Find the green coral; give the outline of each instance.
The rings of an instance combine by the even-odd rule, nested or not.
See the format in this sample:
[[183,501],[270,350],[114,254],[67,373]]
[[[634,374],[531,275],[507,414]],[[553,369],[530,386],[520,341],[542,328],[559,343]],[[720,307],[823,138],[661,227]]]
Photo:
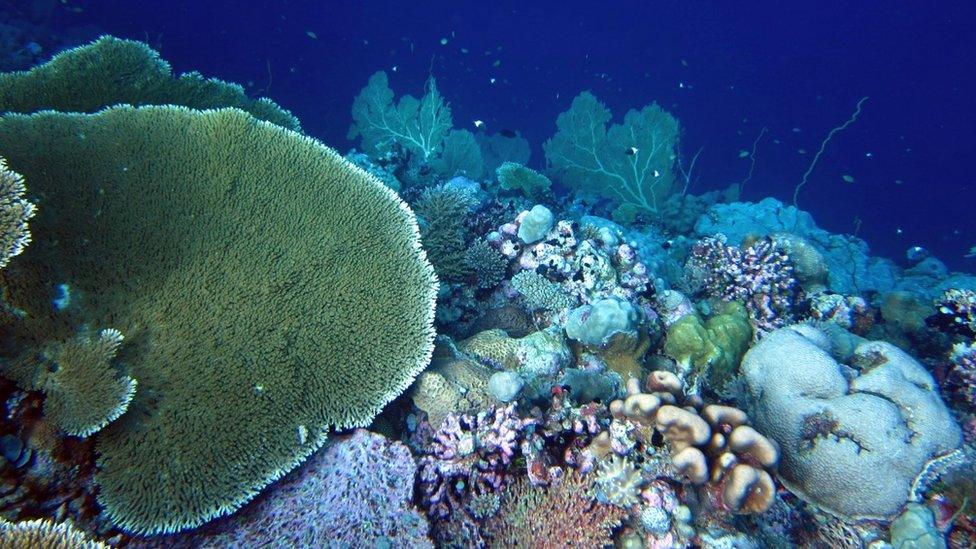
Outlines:
[[457,282],[463,281],[470,273],[466,263],[468,231],[463,221],[477,202],[469,191],[442,184],[425,190],[418,201],[414,205],[417,214],[421,219],[421,239],[428,256],[438,276],[444,281]]
[[522,297],[523,302],[530,311],[542,310],[557,311],[575,306],[577,302],[576,298],[563,291],[562,287],[534,271],[521,271],[514,276],[511,281],[512,286]]
[[394,103],[394,92],[390,89],[386,72],[378,71],[371,76],[366,87],[355,98],[352,109],[353,123],[348,134],[349,139],[361,138],[363,148],[367,153],[376,156],[389,150],[395,145],[400,145],[424,161],[428,161],[441,151],[443,143],[453,125],[450,106],[438,92],[434,78],[429,78],[426,83],[424,95],[420,100],[408,94],[400,98],[399,102]]
[[739,364],[752,339],[752,330],[747,309],[740,302],[729,302],[720,304],[716,312],[703,323],[701,318],[696,314],[687,314],[668,328],[663,352],[676,360],[682,368],[689,368],[694,370],[711,389],[720,390],[726,386],[738,372]]
[[118,330],[108,329],[101,331],[96,339],[78,338],[59,346],[53,357],[55,368],[50,372],[43,371],[36,384],[45,392],[44,414],[47,419],[68,434],[84,438],[97,432],[122,415],[127,409],[136,391],[137,382],[127,375],[118,373],[112,362],[124,337]]
[[520,192],[530,199],[537,201],[549,196],[551,192],[551,181],[544,175],[523,165],[512,162],[504,162],[496,171],[498,182],[503,189]]
[[464,260],[464,267],[475,279],[478,287],[484,289],[496,287],[504,278],[507,270],[508,260],[483,239],[477,239],[466,252]]
[[612,117],[611,112],[591,93],[583,92],[573,100],[571,108],[557,117],[557,133],[543,145],[552,173],[566,184],[576,189],[588,191],[653,215],[657,214],[663,202],[672,191],[675,179],[675,168],[680,127],[677,120],[655,103],[626,113],[622,124],[607,125]]
[[174,78],[170,65],[147,45],[141,42],[103,36],[91,43],[59,53],[48,62],[26,71],[0,74],[0,112],[30,113],[45,110],[92,113],[112,105],[179,105],[197,109],[235,107],[248,112],[254,117],[300,132],[300,124],[294,116],[268,99],[251,100],[239,85],[215,79],[206,79],[195,71]]
[[[436,278],[420,246],[415,216],[396,194],[319,142],[232,109],[197,111],[175,106],[122,107],[91,115],[48,112],[0,117],[0,150],[45,201],[32,223],[33,243],[0,274],[8,303],[26,312],[21,319],[0,318],[6,338],[0,364],[34,355],[40,342],[73,338],[82,326],[112,325],[127,335],[118,357],[140,385],[126,412],[96,435],[98,498],[110,520],[128,532],[150,534],[188,529],[234,511],[319,448],[331,429],[366,425],[425,368],[432,350]],[[70,285],[74,298],[63,310],[50,307],[51,289],[62,282]]]
[[472,133],[466,130],[452,130],[445,137],[442,148],[438,156],[431,160],[432,167],[444,178],[450,178],[460,174],[472,179],[479,179],[483,173],[483,164],[481,150]]

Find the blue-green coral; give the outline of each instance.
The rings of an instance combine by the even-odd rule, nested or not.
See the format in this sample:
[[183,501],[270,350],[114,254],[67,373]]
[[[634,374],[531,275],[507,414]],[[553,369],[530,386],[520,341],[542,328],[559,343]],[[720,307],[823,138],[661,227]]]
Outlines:
[[569,110],[561,113],[557,119],[557,133],[543,145],[551,172],[564,183],[576,189],[588,191],[615,201],[621,206],[653,214],[657,214],[674,185],[678,143],[680,128],[677,120],[655,103],[626,113],[622,124],[607,125],[612,117],[610,110],[589,92],[582,92],[574,100]]
[[[0,145],[12,168],[23,174],[45,201],[31,225],[35,241],[4,271],[8,303],[27,312],[22,319],[4,319],[8,347],[30,357],[39,341],[70,339],[85,325],[117,327],[127,338],[118,351],[139,387],[127,411],[97,434],[99,500],[108,518],[127,531],[145,534],[185,530],[234,511],[321,446],[331,429],[366,425],[425,368],[432,350],[436,278],[420,247],[418,228],[411,210],[390,190],[316,141],[232,109],[196,111],[174,106],[133,108],[124,105],[92,115],[48,112],[0,117]],[[78,297],[64,310],[53,310],[48,300],[52,287],[68,281]],[[2,356],[2,363],[22,357]]]

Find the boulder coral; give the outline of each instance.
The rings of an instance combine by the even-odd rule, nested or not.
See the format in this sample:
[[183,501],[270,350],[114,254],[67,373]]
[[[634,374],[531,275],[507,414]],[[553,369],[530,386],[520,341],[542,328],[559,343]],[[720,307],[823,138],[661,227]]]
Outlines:
[[889,343],[865,341],[856,346],[847,366],[830,355],[831,341],[825,333],[809,325],[794,325],[771,333],[746,354],[741,369],[754,402],[750,413],[759,429],[781,445],[780,478],[790,490],[823,509],[847,519],[894,518],[908,499],[914,482],[930,461],[955,450],[962,443],[962,432],[941,399],[932,376],[910,356]]
[[[28,314],[3,321],[7,339],[1,363],[28,355],[47,340],[69,340],[84,326],[112,326],[127,336],[117,355],[139,385],[128,411],[97,434],[99,500],[112,522],[131,533],[150,534],[185,530],[236,510],[319,448],[332,428],[362,427],[411,383],[431,358],[437,280],[421,246],[414,214],[391,190],[317,141],[232,109],[197,111],[175,106],[119,107],[91,115],[48,112],[0,117],[0,149],[45,201],[31,225],[35,240],[16,261],[0,272],[9,303]],[[50,307],[52,287],[68,285],[74,298],[63,308]]]

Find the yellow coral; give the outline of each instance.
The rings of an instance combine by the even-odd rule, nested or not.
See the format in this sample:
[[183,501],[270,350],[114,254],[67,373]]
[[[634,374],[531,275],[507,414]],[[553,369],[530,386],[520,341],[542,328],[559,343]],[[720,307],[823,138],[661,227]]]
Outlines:
[[519,340],[508,336],[504,330],[498,329],[493,329],[478,333],[458,343],[458,349],[464,353],[472,356],[480,361],[486,362],[498,367],[506,369],[514,369],[519,366],[517,353],[519,346]]

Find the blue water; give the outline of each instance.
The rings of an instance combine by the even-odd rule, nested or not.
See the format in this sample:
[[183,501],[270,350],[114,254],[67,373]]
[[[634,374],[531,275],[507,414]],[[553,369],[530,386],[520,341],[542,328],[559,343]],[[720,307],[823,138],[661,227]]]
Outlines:
[[[745,178],[750,162],[739,151],[749,150],[764,125],[768,129],[757,149],[755,172],[744,193],[747,200],[773,195],[787,202],[828,131],[850,117],[859,98],[869,97],[858,120],[830,141],[799,200],[827,231],[858,234],[869,242],[876,254],[903,260],[906,247],[924,245],[952,268],[973,270],[973,260],[962,257],[976,242],[971,159],[976,157],[976,60],[976,10],[970,2],[613,2],[610,8],[591,2],[305,2],[148,2],[63,0],[43,17],[43,24],[78,44],[103,33],[148,41],[179,71],[198,70],[206,75],[246,84],[252,93],[268,95],[297,115],[308,133],[343,151],[355,144],[346,139],[351,101],[373,71],[387,69],[396,92],[420,95],[423,81],[432,73],[452,107],[457,128],[482,118],[491,130],[515,129],[531,140],[535,167],[545,164],[540,144],[555,132],[554,120],[580,90],[591,90],[618,115],[656,100],[678,117],[684,128],[682,150],[687,157],[702,147],[693,192],[722,188]],[[27,13],[30,3],[16,2],[6,9]]]

